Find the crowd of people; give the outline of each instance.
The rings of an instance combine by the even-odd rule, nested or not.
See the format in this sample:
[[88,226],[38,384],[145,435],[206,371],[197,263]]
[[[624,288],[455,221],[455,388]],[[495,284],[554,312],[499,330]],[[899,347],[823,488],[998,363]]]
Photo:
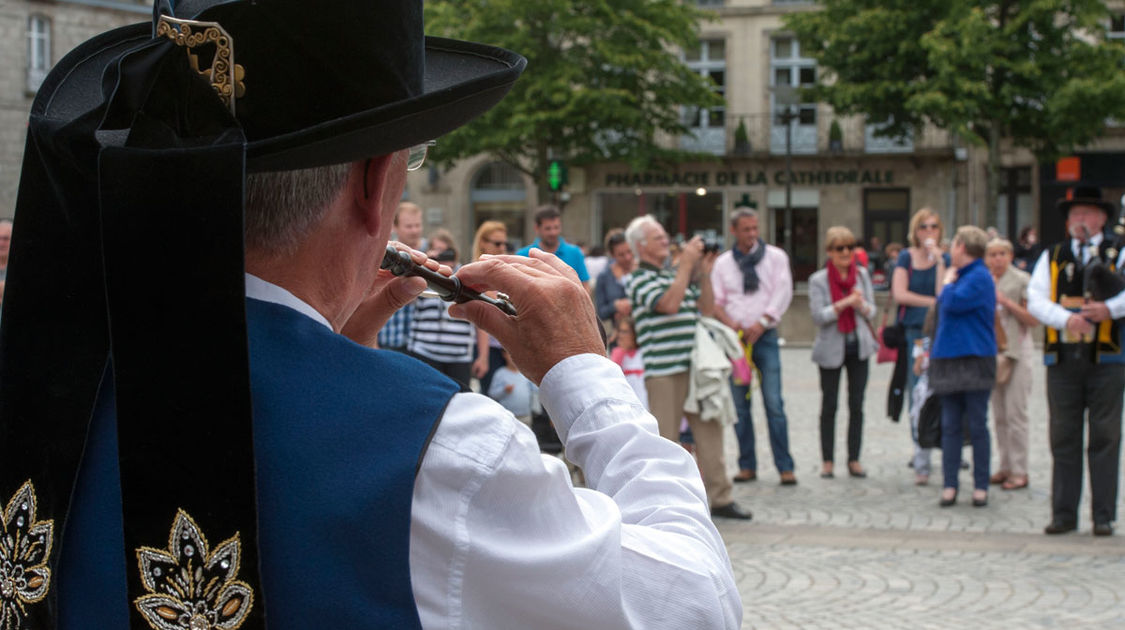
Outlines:
[[[974,226],[962,226],[948,239],[940,215],[925,207],[910,217],[907,246],[872,237],[864,243],[846,226],[831,226],[823,236],[826,264],[807,280],[808,304],[816,333],[811,354],[820,376],[820,478],[836,477],[836,420],[842,375],[847,377],[846,474],[856,479],[868,476],[861,462],[865,401],[871,357],[894,363],[887,415],[896,421],[906,409],[913,449],[909,460],[917,486],[930,484],[933,449],[941,449],[941,507],[957,503],[959,472],[972,468],[972,505],[984,507],[992,485],[1010,492],[1028,487],[1028,410],[1035,351],[1032,330],[1062,316],[1041,301],[1060,292],[1042,288],[1061,281],[1041,248],[1033,228],[1022,229],[1017,244]],[[594,306],[608,336],[608,353],[658,422],[661,435],[694,451],[714,517],[750,519],[750,511],[731,500],[731,483],[756,482],[759,473],[751,408],[753,385],[761,393],[773,462],[781,486],[797,485],[782,391],[778,326],[791,304],[794,288],[787,253],[761,239],[755,210],[735,207],[729,216],[733,247],[721,253],[705,251],[698,237],[675,245],[659,221],[647,215],[606,233],[604,245],[590,256],[599,271],[588,275],[582,249],[561,239],[561,213],[547,205],[535,214],[537,241],[519,251],[525,256],[533,246],[556,254],[588,284]],[[1048,344],[1047,353],[1063,357],[1062,368],[1050,367],[1053,441],[1055,510],[1048,533],[1071,530],[1077,521],[1074,505],[1081,488],[1074,471],[1080,470],[1081,404],[1091,404],[1082,392],[1065,393],[1060,371],[1075,371],[1074,361]],[[526,421],[533,407],[534,384],[489,384],[496,369],[511,367],[495,340],[481,332],[471,376],[480,379],[480,388]],[[1120,437],[1105,402],[1099,399],[1092,456],[1097,458],[1095,533],[1113,532],[1109,483]],[[1095,196],[1089,205],[1061,202],[1067,224],[1094,247],[1111,209]],[[504,225],[492,221],[482,224],[475,237],[473,258],[510,251]],[[1100,326],[1113,318],[1086,298],[1081,302],[1049,300]],[[1098,376],[1119,372],[1105,348],[1078,351]],[[725,424],[732,424],[738,447],[737,473],[727,479],[722,444]],[[1079,332],[1069,315],[1047,338]],[[1034,268],[1040,276],[1039,292],[1029,291]],[[993,445],[999,454],[997,471],[989,468]],[[1041,320],[1033,312],[1049,310],[1055,319]],[[886,290],[881,319],[876,294]],[[970,463],[963,455],[963,445],[971,445]],[[1059,404],[1080,409],[1067,416]],[[1072,281],[1074,267],[1062,275]]]

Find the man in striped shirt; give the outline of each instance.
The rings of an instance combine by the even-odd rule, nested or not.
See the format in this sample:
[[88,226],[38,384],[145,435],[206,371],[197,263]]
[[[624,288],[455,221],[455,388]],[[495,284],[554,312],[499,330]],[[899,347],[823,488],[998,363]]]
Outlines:
[[628,289],[637,333],[637,342],[644,355],[645,383],[649,396],[650,411],[657,419],[661,436],[678,442],[680,419],[686,417],[694,437],[698,460],[713,516],[743,519],[750,519],[752,515],[731,500],[732,484],[725,471],[721,425],[684,411],[688,390],[696,324],[700,315],[710,315],[714,308],[710,277],[716,254],[704,254],[702,238],[696,237],[685,244],[678,269],[664,269],[669,253],[669,238],[662,225],[647,214],[633,220],[626,230],[626,238],[641,264],[631,276]]

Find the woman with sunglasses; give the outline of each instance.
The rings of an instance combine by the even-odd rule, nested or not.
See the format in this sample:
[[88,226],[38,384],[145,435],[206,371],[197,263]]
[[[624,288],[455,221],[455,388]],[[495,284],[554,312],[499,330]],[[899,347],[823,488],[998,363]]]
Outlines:
[[848,228],[837,226],[828,229],[826,235],[828,262],[824,268],[814,273],[809,279],[809,302],[812,318],[818,329],[812,352],[812,359],[819,367],[822,396],[820,427],[822,459],[821,478],[834,478],[835,419],[841,371],[847,370],[849,419],[847,439],[847,463],[849,476],[863,478],[866,474],[859,461],[863,420],[863,403],[868,374],[868,359],[878,348],[870,321],[877,313],[872,284],[866,268],[855,261],[856,238]]
[[[478,329],[474,361],[471,367],[471,375],[479,380],[482,394],[488,392],[494,373],[505,365],[499,342],[482,330]],[[476,231],[473,248],[473,262],[478,261],[483,254],[498,255],[508,253],[507,240],[507,226],[499,221],[489,220],[482,223]]]
[[[936,213],[928,208],[922,208],[915,213],[910,222],[910,246],[900,252],[892,278],[891,290],[893,299],[898,307],[898,321],[904,325],[905,351],[909,354],[922,335],[922,328],[927,310],[933,306],[940,291],[940,281],[950,263],[949,255],[940,248],[943,235],[942,222]],[[917,485],[927,485],[931,471],[930,449],[923,449],[918,445],[916,428],[912,426],[912,436],[914,443],[914,456],[912,461]],[[913,390],[917,377],[912,371],[907,370],[907,390],[912,405]]]

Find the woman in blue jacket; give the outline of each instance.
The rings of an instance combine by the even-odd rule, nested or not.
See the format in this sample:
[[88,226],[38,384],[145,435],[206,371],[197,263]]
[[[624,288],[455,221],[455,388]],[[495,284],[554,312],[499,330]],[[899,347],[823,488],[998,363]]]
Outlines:
[[937,300],[937,332],[931,355],[929,378],[933,391],[940,396],[942,412],[942,458],[944,481],[940,505],[947,508],[956,502],[964,426],[968,426],[973,452],[973,506],[980,507],[987,505],[990,469],[990,438],[987,426],[987,410],[990,393],[995,381],[995,357],[997,350],[995,331],[996,298],[993,280],[982,260],[989,238],[983,230],[973,226],[960,227],[950,246],[951,265],[944,278],[946,284]]

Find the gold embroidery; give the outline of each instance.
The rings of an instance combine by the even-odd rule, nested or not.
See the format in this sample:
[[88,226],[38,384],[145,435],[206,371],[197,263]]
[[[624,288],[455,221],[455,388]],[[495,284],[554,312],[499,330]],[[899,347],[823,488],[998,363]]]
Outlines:
[[37,501],[34,487],[30,480],[25,482],[8,503],[3,512],[3,531],[0,535],[0,629],[11,630],[22,627],[22,620],[27,614],[27,606],[42,600],[48,592],[50,585],[50,569],[46,566],[53,540],[53,520],[36,521]]
[[[245,71],[242,66],[234,63],[234,39],[216,22],[204,22],[178,19],[163,15],[158,20],[156,37],[165,37],[180,46],[185,46],[188,50],[189,63],[194,71],[207,78],[231,113],[235,115],[235,99],[245,95],[245,86],[243,82]],[[215,51],[209,68],[200,68],[198,51],[192,50],[207,44],[214,45]]]
[[235,630],[241,626],[253,605],[253,593],[248,584],[236,579],[240,568],[241,546],[238,532],[211,551],[206,539],[192,518],[182,510],[178,510],[169,538],[167,551],[143,546],[136,551],[143,585],[149,593],[136,599],[134,604],[154,630]]

